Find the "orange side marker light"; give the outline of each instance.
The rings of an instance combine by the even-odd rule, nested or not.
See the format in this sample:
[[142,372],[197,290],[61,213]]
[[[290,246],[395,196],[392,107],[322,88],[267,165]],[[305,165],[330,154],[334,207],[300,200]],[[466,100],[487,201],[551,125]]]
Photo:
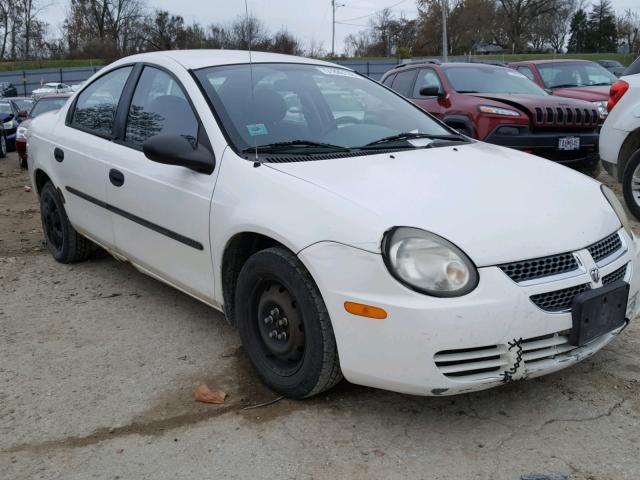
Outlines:
[[378,319],[387,319],[387,312],[383,309],[376,307],[368,305],[358,303],[350,302],[345,302],[344,305],[346,311],[354,315],[361,316],[369,318]]

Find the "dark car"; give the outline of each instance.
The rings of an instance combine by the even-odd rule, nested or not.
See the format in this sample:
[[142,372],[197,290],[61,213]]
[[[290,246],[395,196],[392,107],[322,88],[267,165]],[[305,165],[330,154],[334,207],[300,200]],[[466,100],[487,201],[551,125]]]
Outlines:
[[17,96],[17,91],[16,87],[12,84],[8,82],[0,82],[0,97],[13,97]]
[[[22,168],[27,168],[27,147],[26,136],[32,120],[43,113],[59,110],[66,102],[71,95],[70,92],[66,94],[45,94],[35,101],[26,119],[20,125],[17,130],[15,142],[15,147],[19,157],[19,163]],[[30,102],[31,99],[24,99]]]
[[519,73],[505,67],[478,64],[452,63],[400,66],[386,73],[382,79],[382,83],[408,98],[420,107],[468,136],[488,142],[521,150],[561,163],[587,170],[594,170],[598,164],[597,154],[599,115],[594,106],[587,102],[552,96]]
[[599,60],[596,62],[618,77],[622,76],[626,68],[621,62],[614,60]]
[[14,150],[17,129],[20,124],[28,115],[28,111],[22,109],[21,103],[12,98],[0,98],[0,122],[3,126],[8,150]]

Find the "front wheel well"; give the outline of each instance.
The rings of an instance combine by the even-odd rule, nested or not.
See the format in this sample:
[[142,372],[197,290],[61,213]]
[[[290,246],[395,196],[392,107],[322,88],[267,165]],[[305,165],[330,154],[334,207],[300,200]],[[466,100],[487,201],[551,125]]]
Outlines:
[[237,280],[240,272],[247,260],[254,254],[260,251],[277,246],[286,247],[276,240],[268,236],[252,232],[245,232],[234,235],[228,242],[223,254],[221,269],[221,278],[223,293],[224,311],[229,324],[236,325],[234,302],[236,289]]

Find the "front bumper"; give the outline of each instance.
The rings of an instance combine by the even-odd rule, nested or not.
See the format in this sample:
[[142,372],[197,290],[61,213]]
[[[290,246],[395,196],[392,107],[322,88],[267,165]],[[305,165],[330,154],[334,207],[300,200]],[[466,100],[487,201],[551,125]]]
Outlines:
[[[402,286],[388,272],[380,255],[333,242],[320,242],[303,250],[299,255],[318,284],[331,318],[339,353],[341,368],[346,379],[353,383],[417,395],[449,395],[485,389],[511,381],[535,377],[556,371],[576,363],[592,355],[611,341],[622,329],[607,334],[580,348],[569,346],[565,338],[572,325],[571,313],[546,313],[529,299],[533,295],[562,289],[590,281],[586,270],[564,278],[523,286],[514,282],[498,267],[479,268],[480,281],[476,289],[461,298],[436,298],[417,293]],[[626,253],[600,268],[603,277],[628,264],[625,280],[631,284],[627,317],[633,320],[639,309],[640,276],[633,273],[640,271],[635,242],[626,238]],[[343,306],[346,301],[361,303],[383,308],[389,315],[384,321],[347,314]],[[478,372],[477,363],[468,375],[447,368],[467,357],[478,359],[478,351],[483,351],[485,366],[498,365],[498,370]]]
[[[530,131],[527,127],[503,125],[494,130],[483,140],[486,142],[520,150],[567,165],[582,164],[591,162],[595,165],[598,160],[598,150],[599,134],[593,131],[583,132],[553,132],[535,133]],[[565,137],[579,137],[581,147],[577,150],[563,151],[558,149],[559,140]],[[519,134],[504,134],[506,128],[518,128]]]

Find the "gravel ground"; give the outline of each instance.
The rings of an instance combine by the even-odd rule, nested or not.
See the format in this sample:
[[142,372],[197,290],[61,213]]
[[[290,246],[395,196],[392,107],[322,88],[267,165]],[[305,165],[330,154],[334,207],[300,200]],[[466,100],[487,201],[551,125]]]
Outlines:
[[[219,313],[105,255],[71,266],[58,264],[44,251],[36,195],[23,191],[29,180],[13,154],[0,161],[0,479],[25,479],[338,478],[519,479],[535,473],[573,479],[638,479],[640,475],[640,327],[635,322],[616,341],[587,361],[556,374],[479,393],[447,398],[412,397],[343,383],[324,396],[301,402],[286,400],[252,409],[277,397],[261,385],[248,366],[237,335]],[[194,402],[191,394],[200,381],[229,393],[225,405],[205,405]]]

